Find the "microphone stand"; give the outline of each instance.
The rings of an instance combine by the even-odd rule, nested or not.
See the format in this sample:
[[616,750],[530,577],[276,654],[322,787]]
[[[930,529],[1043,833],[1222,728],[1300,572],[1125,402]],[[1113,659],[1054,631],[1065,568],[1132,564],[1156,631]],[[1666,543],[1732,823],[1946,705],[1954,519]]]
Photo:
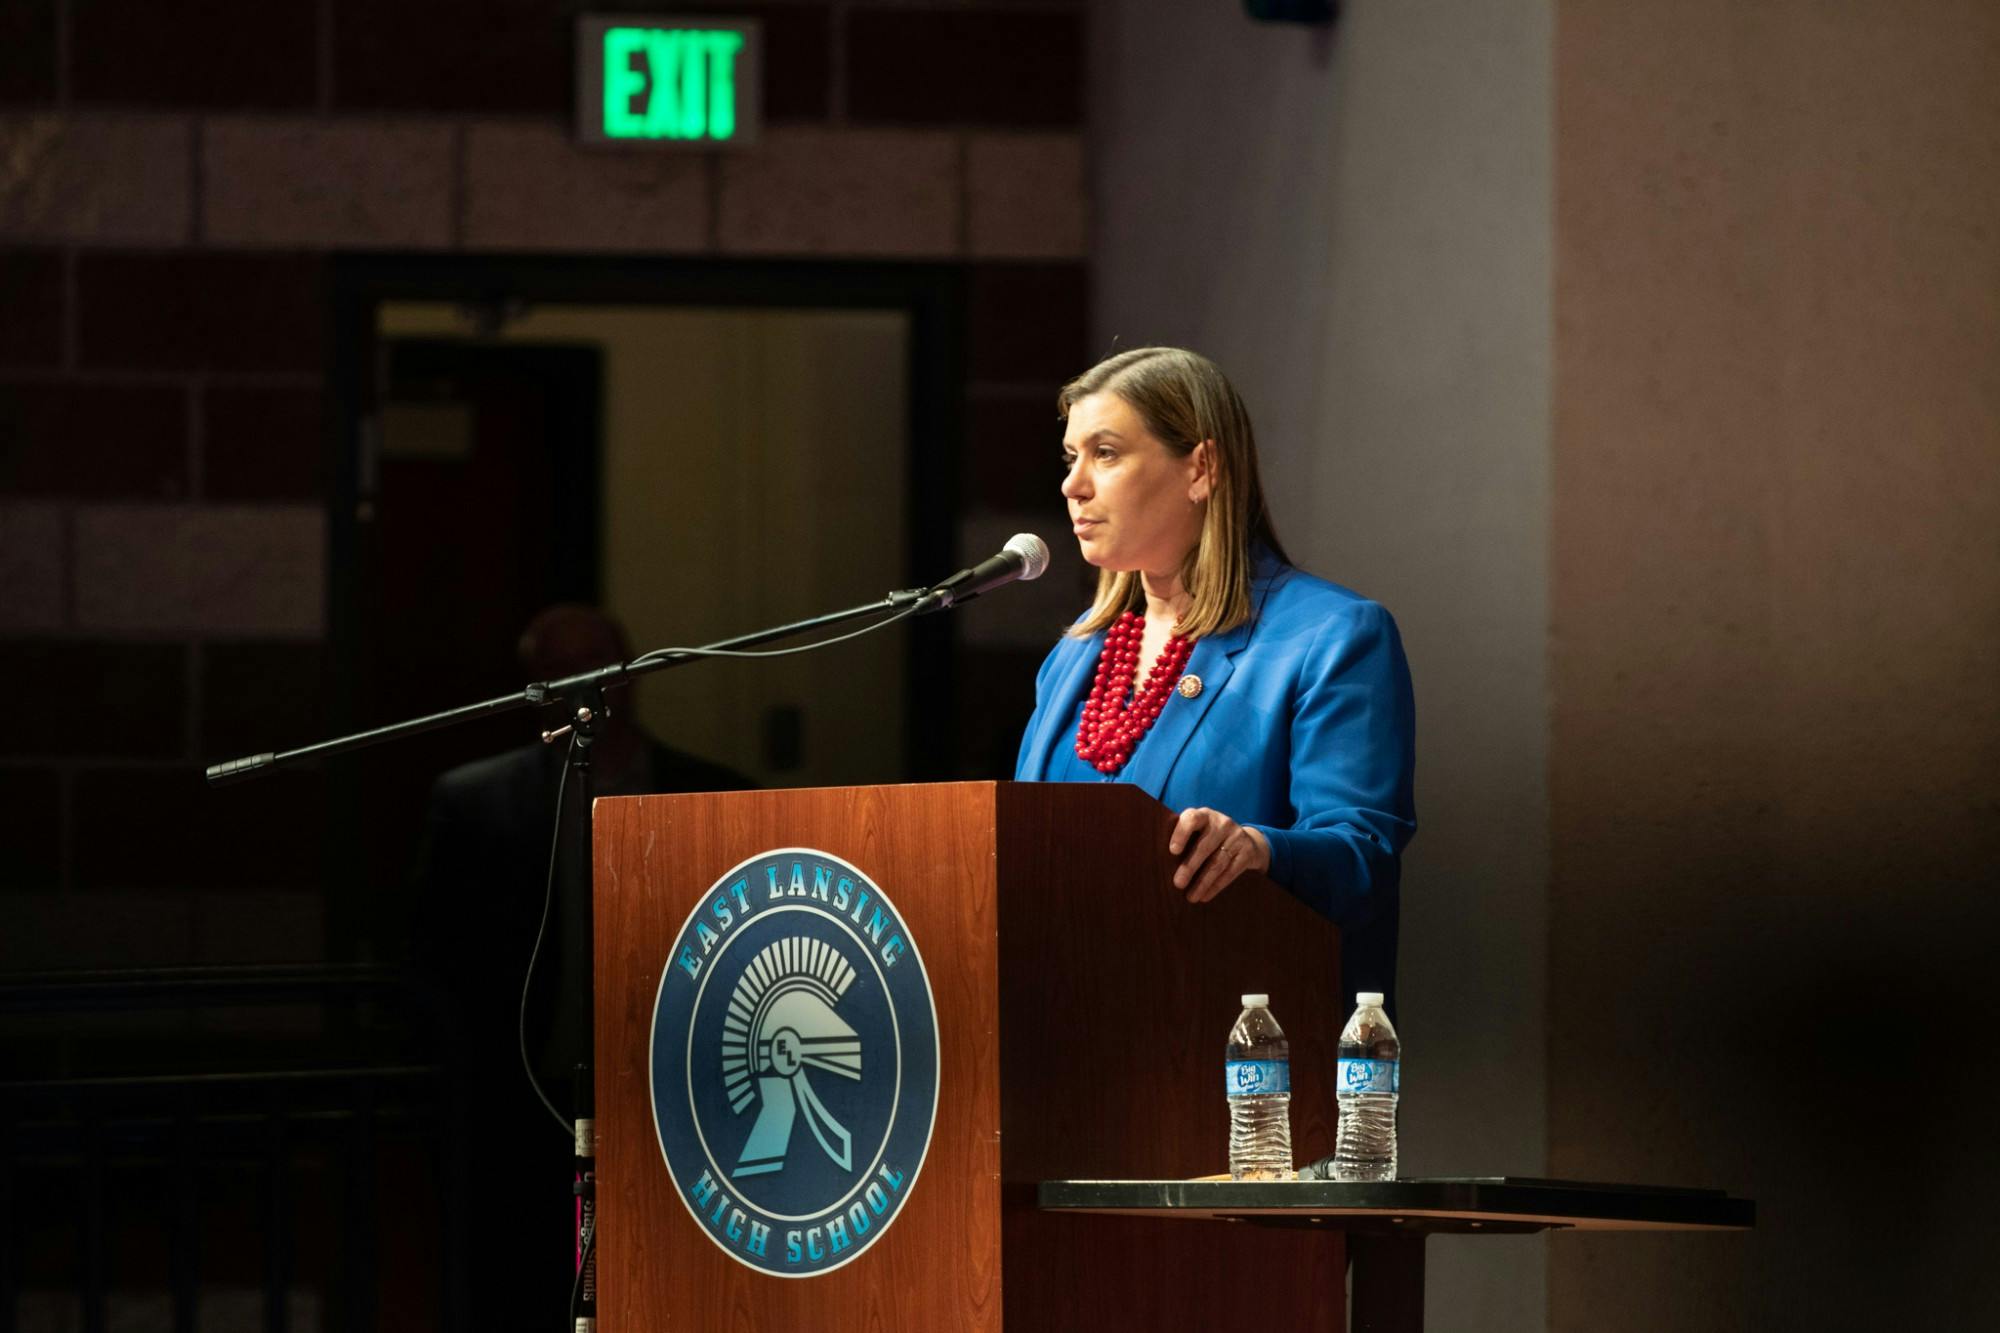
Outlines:
[[[569,708],[567,724],[540,733],[545,744],[570,734],[560,808],[556,814],[556,841],[573,857],[582,854],[585,873],[578,882],[588,884],[589,848],[578,832],[587,832],[591,801],[591,749],[605,711],[605,691],[639,676],[691,663],[709,654],[741,650],[873,614],[898,613],[894,618],[942,609],[928,600],[933,589],[896,590],[880,600],[719,641],[696,649],[657,650],[630,661],[525,686],[521,691],[284,751],[263,752],[207,766],[206,782],[218,786],[256,778],[269,772],[518,709],[561,703]],[[577,1302],[587,1288],[593,1326],[596,1289],[594,1271],[595,1205],[590,1199],[587,1229],[584,1211],[578,1211]],[[580,999],[583,1060],[577,1067],[577,1087],[588,1090],[594,1062],[594,997],[588,986]],[[562,919],[578,923],[584,958],[591,959],[594,926],[591,894],[586,890]],[[577,1175],[578,1208],[583,1208],[583,1175]],[[579,1115],[588,1118],[589,1100],[578,1100]]]
[[[530,683],[520,691],[289,750],[248,755],[208,766],[205,771],[209,785],[223,785],[259,776],[273,769],[295,765],[522,708],[574,702],[570,725],[580,728],[579,743],[585,740],[602,709],[603,691],[639,676],[692,662],[707,654],[740,650],[875,613],[908,610],[923,601],[931,589],[904,589],[876,601],[720,641],[690,650],[662,650],[636,659],[545,682]],[[545,734],[548,741],[568,733],[567,726]]]

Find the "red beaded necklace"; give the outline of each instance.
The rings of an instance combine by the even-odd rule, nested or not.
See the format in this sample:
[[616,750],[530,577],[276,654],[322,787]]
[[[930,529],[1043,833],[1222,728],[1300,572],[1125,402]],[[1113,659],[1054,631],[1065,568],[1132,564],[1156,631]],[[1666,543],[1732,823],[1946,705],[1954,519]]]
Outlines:
[[1193,640],[1173,635],[1154,664],[1142,688],[1135,687],[1145,620],[1138,613],[1128,611],[1107,629],[1094,680],[1076,736],[1075,753],[1106,776],[1120,771],[1162,710],[1192,652]]

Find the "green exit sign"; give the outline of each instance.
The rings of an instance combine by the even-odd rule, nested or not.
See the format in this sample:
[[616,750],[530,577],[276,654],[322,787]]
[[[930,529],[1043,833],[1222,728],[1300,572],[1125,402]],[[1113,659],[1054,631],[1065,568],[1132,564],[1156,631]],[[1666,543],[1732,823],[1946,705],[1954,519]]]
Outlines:
[[755,142],[761,123],[761,26],[757,21],[651,15],[625,17],[595,14],[577,19],[579,136],[584,142],[703,147],[738,146]]

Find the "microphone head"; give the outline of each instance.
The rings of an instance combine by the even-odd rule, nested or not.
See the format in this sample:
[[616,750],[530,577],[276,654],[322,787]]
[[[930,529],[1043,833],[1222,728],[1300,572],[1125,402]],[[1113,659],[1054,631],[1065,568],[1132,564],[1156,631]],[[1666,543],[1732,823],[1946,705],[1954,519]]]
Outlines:
[[1036,534],[1022,533],[1012,536],[1002,549],[1021,556],[1023,566],[1020,578],[1024,581],[1034,580],[1042,575],[1048,567],[1050,556],[1048,547]]

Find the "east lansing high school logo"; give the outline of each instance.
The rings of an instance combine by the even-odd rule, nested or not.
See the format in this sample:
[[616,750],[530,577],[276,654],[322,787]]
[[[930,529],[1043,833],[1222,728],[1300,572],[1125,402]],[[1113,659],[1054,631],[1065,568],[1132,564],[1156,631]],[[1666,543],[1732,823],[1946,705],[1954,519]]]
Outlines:
[[740,1177],[784,1170],[796,1119],[800,1116],[827,1157],[843,1170],[852,1169],[852,1136],[813,1091],[808,1066],[855,1081],[862,1077],[861,1044],[855,1032],[834,1010],[857,975],[834,946],[802,934],[789,935],[765,947],[737,980],[723,1025],[722,1078],[734,1113],[759,1103],[760,1111],[731,1176]]
[[906,925],[881,889],[858,870],[818,850],[780,849],[751,858],[720,878],[685,922],[663,972],[652,1033],[651,1082],[655,1121],[666,1163],[684,1203],[711,1240],[748,1267],[787,1278],[818,1276],[855,1259],[888,1229],[914,1186],[929,1143],[937,1103],[937,1019],[924,966]]

